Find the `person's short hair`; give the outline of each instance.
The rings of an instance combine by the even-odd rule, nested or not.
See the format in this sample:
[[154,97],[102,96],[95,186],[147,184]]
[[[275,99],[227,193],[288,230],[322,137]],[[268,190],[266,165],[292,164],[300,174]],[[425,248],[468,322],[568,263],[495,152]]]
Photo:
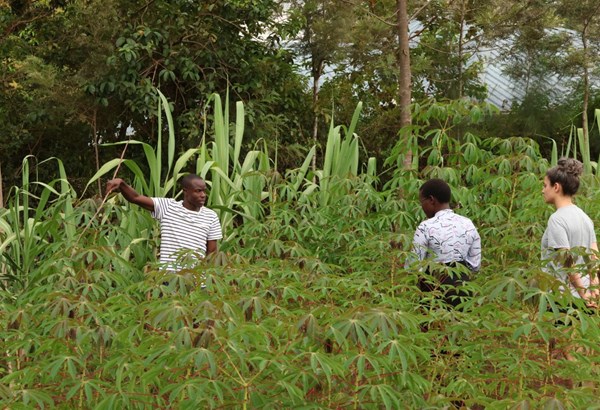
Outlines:
[[419,190],[422,196],[427,197],[433,196],[435,198],[441,203],[449,203],[451,198],[451,189],[449,185],[444,181],[440,179],[435,178],[427,181],[423,184]]
[[186,188],[190,187],[191,182],[194,180],[198,179],[203,180],[201,177],[195,174],[189,174],[185,176],[184,176],[181,181],[181,186],[182,188]]
[[579,188],[580,182],[580,176],[583,172],[583,164],[576,159],[563,157],[558,161],[557,165],[547,170],[546,175],[552,185],[559,183],[561,186],[564,194],[568,196],[572,196],[576,194]]

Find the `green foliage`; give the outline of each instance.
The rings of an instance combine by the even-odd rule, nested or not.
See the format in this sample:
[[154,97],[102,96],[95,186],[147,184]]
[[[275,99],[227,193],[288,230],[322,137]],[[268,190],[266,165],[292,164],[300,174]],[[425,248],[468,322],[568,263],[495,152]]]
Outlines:
[[[23,178],[21,187],[14,187],[12,207],[6,208],[0,208],[0,222],[1,226],[0,247],[3,262],[0,271],[2,277],[8,278],[10,284],[16,284],[22,288],[27,288],[30,284],[32,272],[37,260],[56,242],[69,246],[74,242],[77,222],[73,203],[75,195],[67,180],[64,167],[60,160],[56,160],[60,177],[50,183],[46,183],[35,180],[30,182],[30,164],[34,160],[30,157],[26,157],[23,161]],[[35,167],[42,167],[43,163]]]
[[[224,229],[230,228],[237,213],[242,215],[244,220],[260,217],[262,211],[260,204],[267,194],[264,190],[266,176],[271,173],[271,166],[265,143],[262,150],[252,150],[247,153],[245,159],[241,162],[241,149],[244,135],[245,117],[244,105],[240,101],[236,105],[236,122],[231,125],[229,119],[228,98],[223,108],[219,95],[212,95],[214,103],[214,141],[208,144],[203,138],[200,155],[196,164],[196,170],[198,175],[205,177],[210,169],[211,176],[210,181],[212,189],[208,204],[222,209],[221,219]],[[233,135],[233,145],[230,141],[230,135]],[[233,124],[235,131],[229,132]]]
[[[561,346],[581,344],[593,350],[598,336],[596,316],[586,317],[573,308],[558,317],[571,322],[571,327],[554,327],[554,316],[527,302],[539,290],[527,284],[524,268],[533,273],[530,263],[520,260],[505,261],[503,271],[495,260],[500,247],[490,248],[483,276],[475,281],[476,298],[461,312],[450,312],[427,302],[416,288],[416,272],[401,268],[402,252],[390,253],[389,240],[408,233],[410,223],[399,227],[401,232],[387,234],[377,227],[395,210],[381,202],[381,209],[356,215],[356,219],[340,218],[348,209],[306,207],[308,222],[318,216],[331,214],[329,222],[337,219],[338,226],[328,229],[325,220],[319,235],[291,227],[301,239],[313,238],[313,246],[329,246],[320,255],[326,259],[334,249],[338,255],[318,264],[315,256],[280,255],[277,259],[268,254],[269,238],[235,250],[249,252],[253,245],[262,253],[253,262],[216,267],[205,265],[198,271],[185,271],[169,276],[150,270],[143,278],[107,247],[56,250],[38,285],[14,300],[3,299],[0,319],[5,349],[2,360],[2,400],[11,407],[23,405],[113,408],[118,407],[145,408],[152,406],[278,408],[304,405],[329,408],[347,406],[360,408],[443,407],[462,401],[466,406],[505,407],[524,401],[536,403],[549,401],[579,407],[594,404],[596,396],[584,388],[563,389],[560,380],[591,381],[597,377],[595,356],[578,354],[576,363],[546,355],[546,341],[553,337]],[[355,227],[363,215],[369,215],[360,231],[328,245],[344,229]],[[373,203],[365,197],[354,199],[354,207],[365,208]],[[285,213],[275,210],[272,215],[282,226]],[[561,302],[545,291],[543,301]],[[200,274],[207,287],[202,291],[196,284]],[[253,237],[245,226],[240,236]],[[514,240],[518,235],[510,231],[503,235]]]
[[482,14],[490,7],[487,1],[479,1],[462,0],[458,1],[440,1],[427,4],[418,15],[418,19],[422,26],[426,28],[418,37],[418,41],[411,53],[411,65],[415,75],[415,94],[418,100],[429,97],[438,98],[460,99],[465,96],[480,100],[484,99],[487,94],[486,85],[481,81],[480,74],[484,66],[476,59],[476,53],[481,50],[485,36],[480,22]]
[[403,128],[399,133],[400,137],[392,148],[391,153],[384,164],[388,165],[395,164],[394,172],[401,172],[401,166],[404,156],[409,151],[413,153],[413,169],[419,169],[421,165],[430,165],[446,167],[463,166],[463,157],[467,164],[482,160],[480,155],[487,155],[479,149],[480,139],[471,133],[471,128],[496,112],[496,108],[488,104],[478,104],[464,100],[446,101],[438,101],[434,99],[430,99],[421,103],[414,104],[412,108],[413,116],[413,125]]
[[[157,86],[169,98],[179,148],[183,151],[198,146],[202,131],[197,124],[213,117],[204,118],[206,99],[214,92],[223,94],[230,89],[236,100],[244,100],[246,109],[246,137],[250,144],[265,138],[271,143],[278,138],[286,144],[301,140],[303,116],[310,111],[305,103],[304,80],[297,70],[290,52],[280,47],[282,22],[279,18],[280,4],[274,0],[193,2],[185,1],[155,1],[145,4],[127,0],[92,0],[83,2],[35,1],[0,2],[0,62],[0,152],[4,187],[19,184],[21,159],[27,155],[42,159],[60,155],[75,187],[79,192],[104,162],[116,155],[118,146],[96,152],[100,143],[122,142],[131,139],[156,147],[158,131],[157,102],[154,90]],[[136,153],[134,159],[143,163],[145,153]],[[43,179],[50,180],[53,173],[48,172]],[[294,163],[286,157],[282,162]]]
[[[28,154],[43,159],[59,155],[75,186],[80,189],[82,179],[87,180],[91,174],[89,164],[94,162],[93,144],[97,132],[105,131],[102,123],[115,113],[111,110],[105,110],[99,114],[95,100],[84,92],[84,86],[105,71],[105,54],[110,45],[112,33],[115,29],[113,8],[114,2],[110,1],[70,2],[47,1],[9,2],[0,3],[0,24],[2,35],[0,74],[3,85],[0,89],[0,120],[3,132],[0,136],[0,148],[5,186],[9,187],[18,183],[21,159]],[[45,180],[51,180],[53,173],[41,168]],[[113,132],[120,127],[110,127]]]
[[[275,177],[259,169],[262,151],[240,161],[244,114],[239,104],[234,126],[217,96],[213,97],[215,133],[190,155],[173,156],[177,150],[167,147],[166,170],[145,177],[137,186],[167,195],[180,173],[176,166],[193,158],[199,172],[211,173],[213,204],[233,204],[242,216],[220,246],[229,262],[207,260],[198,267],[170,274],[153,268],[156,233],[147,214],[109,199],[98,214],[94,201],[76,201],[59,161],[60,178],[48,184],[30,178],[29,159],[24,163],[24,183],[10,197],[10,207],[0,214],[2,257],[0,297],[0,399],[11,408],[43,407],[86,408],[342,408],[422,408],[593,407],[597,402],[599,315],[583,313],[579,302],[557,291],[560,284],[545,272],[539,258],[539,242],[550,210],[540,198],[541,178],[549,164],[534,141],[524,138],[484,138],[465,132],[458,141],[447,130],[469,118],[475,120],[482,115],[470,106],[422,108],[420,171],[397,171],[382,191],[375,187],[372,174],[353,166],[354,123],[346,130],[344,147],[340,127],[333,126],[336,150],[329,167],[330,185],[312,181],[308,168],[313,150],[300,168]],[[418,290],[417,278],[432,261],[404,267],[415,226],[423,219],[416,193],[423,179],[439,176],[451,183],[456,211],[473,219],[483,239],[484,258],[482,269],[469,284],[475,297],[462,303],[462,310],[448,310],[435,298]],[[590,174],[583,182],[577,203],[595,220],[600,218],[598,178]],[[144,149],[150,165],[162,162],[162,147]],[[243,195],[265,194],[264,201],[251,200]],[[247,218],[251,206],[259,211]],[[168,123],[168,104],[163,104]]]

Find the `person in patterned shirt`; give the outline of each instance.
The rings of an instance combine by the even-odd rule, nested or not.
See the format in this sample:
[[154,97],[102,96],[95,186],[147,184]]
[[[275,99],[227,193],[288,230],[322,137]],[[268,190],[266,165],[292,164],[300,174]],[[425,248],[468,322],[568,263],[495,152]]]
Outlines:
[[[431,259],[436,262],[452,267],[463,265],[471,272],[479,271],[481,263],[481,240],[477,230],[473,223],[469,218],[456,214],[450,208],[451,190],[448,184],[440,179],[430,179],[423,184],[419,191],[419,198],[421,206],[428,219],[420,223],[415,232],[413,240],[413,256],[407,261],[406,266],[410,266],[416,259],[420,260]],[[448,269],[441,269],[437,272],[427,272],[419,278],[419,288],[423,291],[428,292],[439,289],[444,291],[444,301],[453,306],[460,304],[460,296],[467,296],[466,292],[456,291],[456,288],[461,286],[462,282],[469,280],[469,275],[457,269],[454,275],[446,273]]]
[[127,201],[137,205],[151,212],[153,217],[160,222],[161,239],[160,250],[160,265],[171,271],[178,270],[183,267],[180,258],[185,257],[186,251],[191,251],[194,257],[202,258],[218,250],[217,241],[222,238],[222,232],[218,216],[214,211],[204,206],[207,198],[206,189],[206,182],[200,177],[194,174],[188,174],[181,181],[183,200],[179,201],[170,198],[148,197],[138,193],[120,178],[113,179],[107,182],[106,193],[120,192]]

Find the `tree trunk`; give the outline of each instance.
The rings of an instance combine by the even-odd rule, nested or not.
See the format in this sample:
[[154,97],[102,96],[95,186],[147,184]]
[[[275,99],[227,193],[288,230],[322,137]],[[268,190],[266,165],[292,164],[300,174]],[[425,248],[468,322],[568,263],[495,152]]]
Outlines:
[[582,37],[583,55],[583,95],[582,120],[583,140],[583,144],[585,148],[584,157],[585,172],[591,172],[590,157],[590,149],[588,125],[588,117],[587,113],[589,104],[589,78],[588,57],[587,30],[589,20],[586,20],[581,36]]
[[4,207],[3,196],[3,186],[2,179],[1,166],[1,162],[0,165],[0,208],[2,208]]
[[[412,122],[410,106],[411,102],[411,76],[410,57],[408,27],[407,0],[397,0],[396,5],[397,27],[399,46],[398,55],[399,77],[399,96],[400,118],[400,123],[401,133],[403,128],[410,126]],[[412,167],[412,161],[413,153],[410,147],[406,153],[403,162],[403,169],[409,169]]]
[[[100,143],[98,135],[97,124],[97,108],[94,108],[92,120],[92,128],[94,136],[93,144],[94,148],[95,159],[96,165],[96,172],[98,172],[100,168],[99,144]],[[102,197],[102,189],[101,178],[99,178],[97,182],[98,186],[98,195]]]
[[[463,62],[465,43],[465,34],[464,36],[466,13],[466,0],[462,0],[460,6],[460,28],[458,48],[458,74],[457,97],[459,100],[463,98],[464,94],[464,90],[465,86],[463,77],[464,75],[464,69],[463,65],[467,65]],[[457,137],[457,141],[462,145],[463,133],[463,128],[460,124],[456,129]]]
[[[313,61],[312,75],[313,79],[312,102],[313,120],[312,139],[315,146],[318,144],[318,110],[319,84],[320,78],[322,74],[324,63],[321,59],[320,61]],[[317,155],[314,155],[312,159],[312,166],[313,174],[316,170],[316,160]],[[317,178],[314,175],[313,179]]]
[[465,1],[463,0],[461,3],[460,29],[459,37],[458,52],[458,64],[459,62],[458,71],[458,99],[462,99],[464,93],[463,70],[464,39],[465,17],[466,13],[465,6]]

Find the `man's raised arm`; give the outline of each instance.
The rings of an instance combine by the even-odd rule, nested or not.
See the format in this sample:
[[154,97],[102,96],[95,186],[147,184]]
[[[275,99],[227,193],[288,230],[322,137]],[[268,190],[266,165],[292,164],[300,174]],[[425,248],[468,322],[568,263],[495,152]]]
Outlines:
[[126,183],[120,178],[116,178],[107,182],[106,189],[106,193],[107,195],[112,192],[120,192],[125,199],[129,202],[137,205],[149,211],[154,212],[154,203],[152,199],[146,196],[138,194],[133,188]]

